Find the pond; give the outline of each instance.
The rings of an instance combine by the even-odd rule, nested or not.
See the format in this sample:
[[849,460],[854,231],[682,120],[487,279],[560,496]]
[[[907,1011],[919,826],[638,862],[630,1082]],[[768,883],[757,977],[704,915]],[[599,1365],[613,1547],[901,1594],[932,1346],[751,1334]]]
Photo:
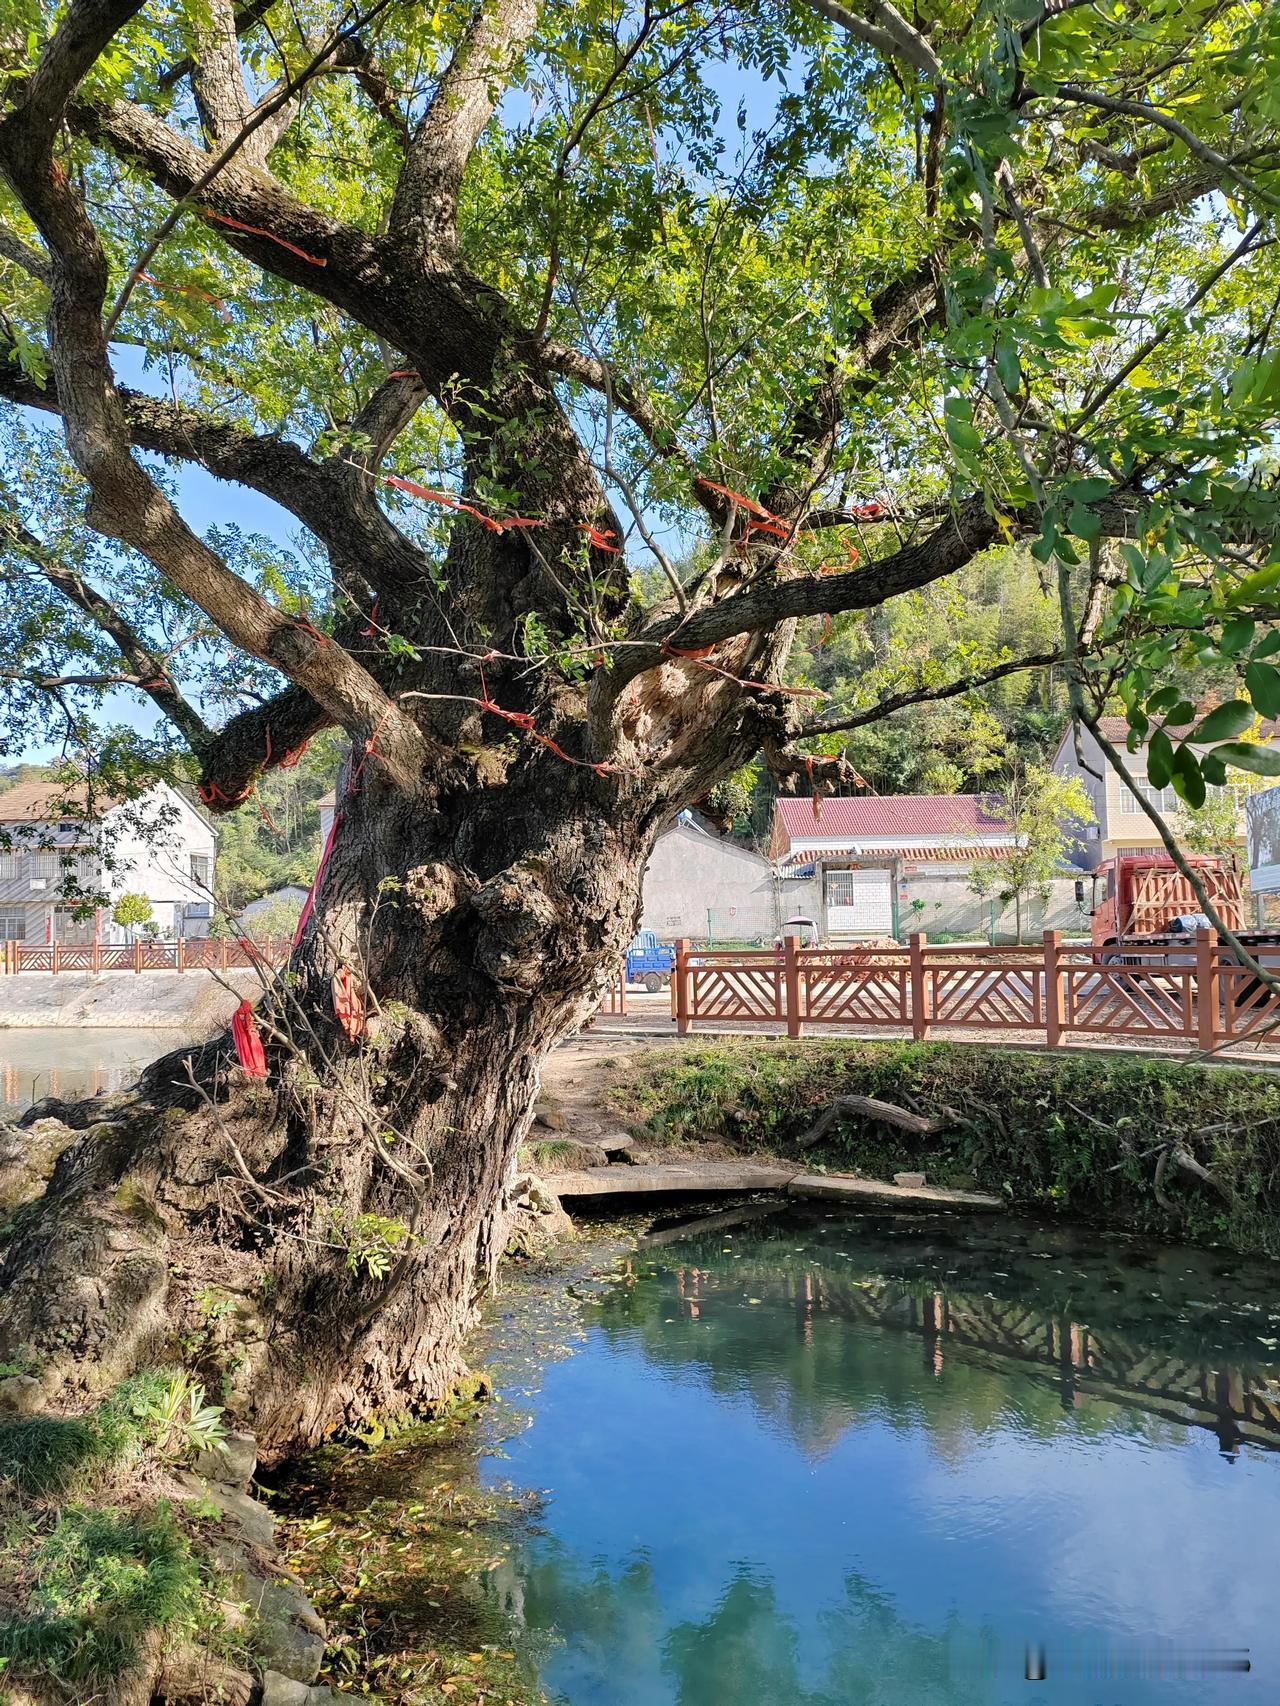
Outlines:
[[189,1039],[189,1033],[179,1029],[65,1026],[0,1028],[0,1113],[14,1113],[51,1094],[69,1099],[122,1089],[135,1080],[143,1067]]
[[642,1245],[617,1282],[583,1303],[588,1326],[573,1355],[540,1364],[521,1393],[529,1424],[482,1462],[487,1481],[543,1491],[538,1516],[488,1590],[518,1625],[517,1639],[551,1701],[576,1706],[965,1706],[1028,1699],[1058,1706],[1155,1706],[1277,1699],[1280,1657],[1275,1595],[1280,1556],[1280,1293],[1276,1270],[1213,1253],[1162,1250],[1019,1222],[887,1215],[845,1217],[756,1211]]

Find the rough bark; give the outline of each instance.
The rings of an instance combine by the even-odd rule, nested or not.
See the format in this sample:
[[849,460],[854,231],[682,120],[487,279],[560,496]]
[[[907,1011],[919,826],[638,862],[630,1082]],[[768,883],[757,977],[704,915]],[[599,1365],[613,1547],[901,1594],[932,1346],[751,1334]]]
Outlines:
[[[229,1378],[234,1404],[270,1456],[323,1438],[335,1428],[441,1399],[463,1372],[461,1344],[509,1235],[518,1148],[528,1128],[545,1053],[598,1003],[635,924],[642,871],[663,816],[647,791],[622,815],[600,810],[611,781],[535,752],[516,783],[445,777],[418,802],[403,801],[366,768],[346,790],[317,906],[290,977],[258,1005],[272,1078],[246,1082],[225,1039],[157,1062],[132,1100],[83,1132],[63,1151],[43,1200],[26,1211],[0,1276],[0,1358],[26,1348],[54,1401],[103,1387],[145,1363],[195,1356],[212,1382]],[[350,1044],[335,1021],[331,978],[345,966],[370,993],[367,1035]],[[208,1302],[223,1294],[235,1303],[226,1325],[210,1336]],[[388,1244],[369,1215],[398,1228]]]

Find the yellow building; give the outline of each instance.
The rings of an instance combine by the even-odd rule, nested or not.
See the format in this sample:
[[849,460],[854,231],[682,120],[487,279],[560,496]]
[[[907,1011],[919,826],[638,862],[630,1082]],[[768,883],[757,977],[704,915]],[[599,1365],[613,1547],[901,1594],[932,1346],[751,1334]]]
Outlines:
[[[1091,799],[1097,822],[1082,831],[1076,860],[1090,869],[1116,854],[1157,852],[1163,848],[1160,837],[1135,795],[1111,767],[1091,731],[1081,728],[1079,757],[1072,728],[1069,724],[1050,763],[1053,770],[1060,775],[1078,777]],[[1146,748],[1130,754],[1125,747],[1130,727],[1123,717],[1101,718],[1102,734],[1121,751],[1138,793],[1142,794],[1176,830],[1179,815],[1184,809],[1172,786],[1157,789],[1148,781]],[[1244,779],[1221,790],[1234,796],[1238,809],[1238,836],[1243,850],[1246,835],[1245,806],[1250,790]],[[1177,740],[1179,731],[1170,728],[1171,737]]]

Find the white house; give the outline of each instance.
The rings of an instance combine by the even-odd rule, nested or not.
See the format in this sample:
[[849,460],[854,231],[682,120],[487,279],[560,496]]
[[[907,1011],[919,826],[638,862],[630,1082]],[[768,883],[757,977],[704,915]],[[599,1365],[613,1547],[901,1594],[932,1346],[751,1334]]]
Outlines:
[[[152,921],[164,937],[207,936],[213,914],[212,895],[217,833],[197,807],[167,783],[159,783],[137,800],[106,805],[97,817],[75,809],[63,785],[42,781],[21,783],[0,795],[0,939],[37,944],[55,940],[72,943],[124,941],[127,933],[111,919],[112,904],[126,891],[143,895],[151,902]],[[103,894],[107,900],[78,919],[72,891]]]
[[973,931],[981,927],[983,909],[968,884],[973,862],[998,857],[1014,848],[1012,831],[979,795],[908,795],[821,799],[780,797],[775,803],[770,849],[781,870],[811,876],[821,885],[819,931],[826,939],[894,937],[908,930]]
[[658,838],[643,878],[641,927],[653,929],[664,943],[683,936],[702,941],[752,942],[773,939],[785,914],[783,880],[768,858],[703,826],[691,813]]

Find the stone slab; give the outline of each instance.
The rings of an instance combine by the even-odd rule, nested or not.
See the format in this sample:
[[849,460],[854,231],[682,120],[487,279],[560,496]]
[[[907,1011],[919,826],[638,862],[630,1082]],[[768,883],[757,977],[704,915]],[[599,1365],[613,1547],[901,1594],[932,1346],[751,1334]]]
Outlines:
[[611,1195],[736,1192],[764,1189],[784,1190],[797,1173],[794,1167],[729,1161],[725,1162],[676,1162],[654,1165],[617,1166],[544,1175],[546,1184],[561,1200]]
[[1003,1199],[983,1193],[950,1189],[939,1186],[900,1186],[884,1181],[834,1174],[822,1175],[798,1174],[787,1185],[788,1195],[823,1200],[876,1200],[923,1206],[944,1206],[991,1211],[1004,1209],[1007,1205]]

